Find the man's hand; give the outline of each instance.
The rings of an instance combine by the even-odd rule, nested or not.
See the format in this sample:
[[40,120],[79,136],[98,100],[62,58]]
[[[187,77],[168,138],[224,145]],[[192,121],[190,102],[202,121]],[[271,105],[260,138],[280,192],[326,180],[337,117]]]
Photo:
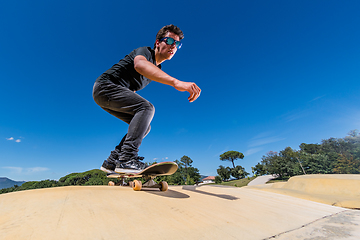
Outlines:
[[188,97],[189,102],[193,102],[194,101],[200,96],[201,90],[195,83],[189,82],[184,82],[179,80],[175,82],[174,87],[176,89],[179,91],[186,91],[190,93],[189,99]]

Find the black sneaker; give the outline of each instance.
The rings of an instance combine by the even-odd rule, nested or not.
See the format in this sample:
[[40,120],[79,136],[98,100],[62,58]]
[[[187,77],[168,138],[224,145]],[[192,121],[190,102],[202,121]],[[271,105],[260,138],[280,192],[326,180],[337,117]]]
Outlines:
[[116,165],[113,163],[109,162],[106,160],[105,160],[102,165],[100,169],[101,170],[107,173],[114,173],[114,172]]
[[138,160],[139,159],[145,159],[142,157],[137,157],[128,161],[117,161],[116,163],[116,167],[114,171],[118,173],[138,173],[148,167],[148,165]]

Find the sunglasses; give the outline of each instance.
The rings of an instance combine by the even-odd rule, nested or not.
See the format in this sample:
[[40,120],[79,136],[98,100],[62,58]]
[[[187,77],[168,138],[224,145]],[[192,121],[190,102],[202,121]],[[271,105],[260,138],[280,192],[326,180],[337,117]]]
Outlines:
[[160,40],[160,41],[164,41],[167,45],[173,45],[175,43],[176,48],[179,49],[182,47],[182,43],[180,41],[176,41],[176,40],[170,37],[165,37],[161,39]]

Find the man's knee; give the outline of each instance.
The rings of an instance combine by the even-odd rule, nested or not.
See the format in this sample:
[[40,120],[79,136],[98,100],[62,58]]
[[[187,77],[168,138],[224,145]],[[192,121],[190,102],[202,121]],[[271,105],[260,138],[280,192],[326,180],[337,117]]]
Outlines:
[[153,104],[149,102],[145,102],[143,105],[143,108],[148,112],[154,114],[155,112],[155,108]]

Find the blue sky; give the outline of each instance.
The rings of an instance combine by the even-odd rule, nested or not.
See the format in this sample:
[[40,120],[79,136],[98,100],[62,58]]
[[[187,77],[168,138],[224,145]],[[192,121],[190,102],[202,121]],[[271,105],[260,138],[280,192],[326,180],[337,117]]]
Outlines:
[[0,106],[2,114],[0,120],[0,176],[18,180],[58,179],[66,174],[98,168],[127,131],[127,125],[104,111],[92,100],[92,86],[97,77],[134,49],[141,46],[153,46],[157,31],[164,25],[175,24],[183,30],[185,36],[182,47],[171,60],[163,63],[163,71],[181,80],[196,82],[202,90],[201,96],[193,104],[187,101],[188,93],[179,92],[171,87],[154,82],[138,93],[154,104],[156,109],[151,132],[144,140],[139,153],[147,161],[173,161],[187,155],[194,161],[193,165],[204,175],[215,175],[219,165],[231,166],[230,162],[219,161],[219,155],[231,149],[244,153],[245,159],[235,162],[250,171],[268,151],[279,151],[289,146],[295,149],[302,143],[319,143],[322,139],[345,137],[350,130],[360,129],[360,73],[359,69],[360,59],[360,1],[290,1],[286,0],[228,1],[191,1],[169,2],[159,1],[46,1],[25,1],[15,0],[0,2],[0,79],[1,83]]

